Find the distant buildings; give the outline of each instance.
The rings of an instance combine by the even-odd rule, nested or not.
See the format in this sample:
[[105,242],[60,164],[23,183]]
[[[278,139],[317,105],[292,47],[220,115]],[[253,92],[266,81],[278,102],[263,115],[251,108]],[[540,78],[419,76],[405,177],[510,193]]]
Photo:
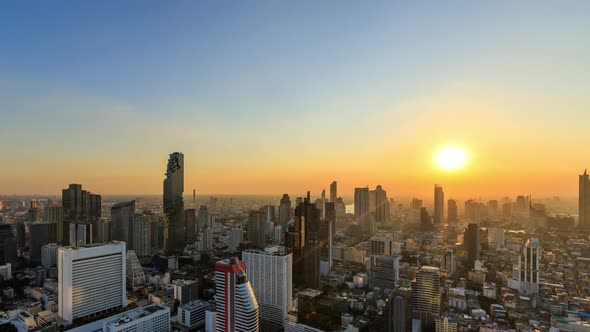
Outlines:
[[60,246],[55,243],[50,243],[52,244],[47,244],[42,246],[41,249],[41,263],[44,267],[48,268],[53,267],[57,265],[57,252],[60,247]]
[[444,194],[442,186],[438,185],[434,185],[434,223],[437,224],[441,224],[444,219]]
[[247,250],[242,252],[242,258],[248,269],[247,273],[259,306],[260,314],[260,320],[271,323],[273,325],[282,327],[285,319],[292,306],[293,255],[285,253],[279,246],[266,247],[264,251],[256,250]]
[[259,306],[246,273],[246,265],[237,258],[223,260],[216,263],[215,267],[216,289],[215,300],[216,298],[216,331],[221,332],[231,332],[244,331],[255,332],[259,331]]
[[209,302],[201,301],[197,300],[197,301],[190,302],[179,306],[178,311],[178,322],[185,327],[191,330],[196,330],[205,326],[206,322],[206,313],[210,308]]
[[70,231],[69,223],[76,221],[95,221],[99,220],[102,214],[101,207],[101,196],[82,190],[82,185],[78,184],[70,184],[68,188],[62,190],[63,226],[58,224],[58,229],[63,230],[62,239],[62,244],[68,244],[76,241],[69,238],[71,232]]
[[261,210],[252,210],[249,214],[247,225],[247,234],[248,240],[254,244],[258,248],[264,248],[266,245],[266,225]]
[[167,229],[166,250],[172,253],[181,253],[185,245],[185,229],[183,192],[184,190],[184,154],[177,152],[170,154],[167,166],[166,173],[166,177],[163,183],[163,207],[167,222]]
[[286,232],[288,227],[288,223],[292,218],[292,212],[291,201],[288,194],[283,194],[283,195],[280,201],[279,210],[279,224],[281,227],[282,233]]
[[17,250],[16,239],[13,232],[11,224],[0,224],[0,266],[8,263],[15,264],[17,255]]
[[29,228],[29,240],[30,244],[29,249],[30,259],[31,263],[36,264],[41,264],[41,250],[42,246],[52,243],[57,242],[57,222],[45,221],[47,222],[34,222],[30,223]]
[[135,209],[135,200],[114,204],[111,208],[110,238],[113,241],[121,241],[125,242],[128,250],[134,250],[134,236],[133,232]]
[[336,203],[338,195],[337,194],[337,181],[333,181],[330,185],[330,202],[335,203]]
[[59,316],[71,323],[74,319],[84,317],[115,308],[125,307],[127,303],[125,281],[126,283],[126,247],[124,242],[117,242],[101,245],[94,245],[76,248],[66,247],[58,249],[58,269],[59,291],[58,295],[59,311]]
[[196,228],[196,210],[194,209],[186,209],[185,212],[185,220],[186,236],[185,240],[186,244],[193,244],[195,240]]
[[244,231],[239,225],[238,227],[232,228],[230,231],[230,236],[228,245],[228,249],[231,251],[235,251],[239,248],[240,243],[244,241]]

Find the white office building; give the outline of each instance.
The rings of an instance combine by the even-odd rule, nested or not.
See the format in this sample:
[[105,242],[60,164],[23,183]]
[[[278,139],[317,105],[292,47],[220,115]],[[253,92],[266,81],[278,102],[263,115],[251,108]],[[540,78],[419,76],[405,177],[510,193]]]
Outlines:
[[58,273],[59,287],[58,300],[59,304],[58,311],[60,317],[71,323],[74,319],[94,314],[106,310],[126,306],[126,246],[124,242],[114,242],[100,245],[90,245],[79,247],[63,247],[58,249]]
[[157,304],[152,304],[147,306],[130,310],[103,320],[103,332],[166,332],[171,330],[170,323],[170,309],[165,306]]
[[192,330],[205,327],[206,323],[206,312],[211,308],[208,302],[198,300],[191,302],[179,306],[178,311],[178,322],[182,325]]
[[530,238],[525,244],[522,255],[518,259],[518,264],[513,267],[513,278],[508,281],[508,287],[518,290],[525,294],[535,294],[539,293],[540,271],[539,264],[539,260],[542,254],[542,249],[538,238]]
[[236,251],[238,248],[240,243],[243,242],[244,238],[244,230],[240,227],[236,227],[238,228],[232,228],[230,232],[230,237],[229,241],[228,248],[231,251]]
[[264,251],[258,250],[247,250],[242,253],[242,259],[246,264],[249,278],[257,300],[260,307],[260,319],[282,326],[287,314],[291,310],[292,300],[292,267],[293,261],[292,254],[287,254],[282,247],[274,246],[269,246]]

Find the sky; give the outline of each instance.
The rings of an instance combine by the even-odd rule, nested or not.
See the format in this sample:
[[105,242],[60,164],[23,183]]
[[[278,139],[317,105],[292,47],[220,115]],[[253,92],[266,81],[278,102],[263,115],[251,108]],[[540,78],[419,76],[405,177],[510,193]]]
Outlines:
[[[382,185],[391,195],[431,195],[434,182],[442,184],[448,197],[480,197],[523,194],[577,196],[577,175],[590,165],[590,92],[590,1],[293,1],[41,1],[0,1],[0,194],[57,194],[70,183],[82,183],[88,190],[103,194],[161,194],[168,153],[179,151],[185,154],[185,191],[196,188],[199,193],[240,194],[317,193],[337,179],[342,195],[351,195],[355,187]],[[468,160],[463,168],[449,173],[434,164],[436,154],[443,146],[455,146],[465,150]]]

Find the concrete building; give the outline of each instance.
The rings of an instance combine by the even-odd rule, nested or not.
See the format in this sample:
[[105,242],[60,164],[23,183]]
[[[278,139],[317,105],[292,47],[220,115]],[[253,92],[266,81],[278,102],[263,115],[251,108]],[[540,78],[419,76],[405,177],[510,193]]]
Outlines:
[[126,306],[126,247],[124,242],[114,242],[101,245],[91,245],[80,247],[63,247],[58,249],[58,269],[59,291],[58,295],[59,311],[59,316],[71,323],[74,319],[88,316],[103,311]]
[[248,269],[248,276],[258,303],[260,312],[260,319],[278,326],[282,326],[287,314],[292,308],[292,267],[293,255],[285,252],[283,248],[275,246],[269,246],[264,251],[256,250],[247,250],[242,252],[242,258]]
[[518,264],[513,267],[513,275],[512,279],[508,280],[508,287],[518,290],[524,294],[538,294],[539,290],[540,272],[539,261],[542,255],[542,249],[538,238],[530,238],[525,244],[522,254],[518,259]]
[[57,252],[60,247],[57,243],[52,243],[42,246],[41,251],[41,264],[45,267],[49,268],[57,265]]
[[420,319],[423,330],[434,326],[434,319],[440,315],[441,305],[440,273],[439,268],[428,266],[423,266],[417,271],[415,280],[412,283],[413,317],[415,319]]
[[191,330],[195,330],[204,328],[206,324],[206,312],[211,308],[208,302],[196,300],[179,306],[178,311],[178,322],[182,325]]
[[370,255],[369,280],[369,286],[373,289],[377,287],[382,290],[387,289],[394,289],[399,279],[399,256]]
[[366,187],[362,188],[355,188],[354,201],[354,215],[355,221],[360,225],[364,235],[372,235],[373,230],[371,229],[369,221],[369,188]]
[[174,289],[174,296],[175,300],[178,300],[180,305],[191,302],[197,299],[198,295],[198,285],[196,280],[187,280],[177,279],[172,282]]
[[166,332],[171,330],[170,325],[170,310],[168,307],[157,304],[151,304],[147,306],[130,310],[113,316],[103,320],[103,332]]
[[170,253],[181,253],[185,245],[185,233],[186,229],[185,220],[183,195],[184,189],[184,154],[177,152],[173,152],[169,157],[166,172],[166,177],[163,183],[163,207],[167,220],[167,227],[166,250]]

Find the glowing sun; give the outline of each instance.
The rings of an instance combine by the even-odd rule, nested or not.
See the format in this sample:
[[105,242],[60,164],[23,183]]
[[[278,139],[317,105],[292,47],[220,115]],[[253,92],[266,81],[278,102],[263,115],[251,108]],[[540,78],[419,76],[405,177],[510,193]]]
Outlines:
[[436,158],[436,161],[439,167],[446,170],[453,170],[457,169],[461,167],[465,164],[466,160],[466,155],[464,151],[458,148],[454,147],[445,147],[441,150],[440,150]]

